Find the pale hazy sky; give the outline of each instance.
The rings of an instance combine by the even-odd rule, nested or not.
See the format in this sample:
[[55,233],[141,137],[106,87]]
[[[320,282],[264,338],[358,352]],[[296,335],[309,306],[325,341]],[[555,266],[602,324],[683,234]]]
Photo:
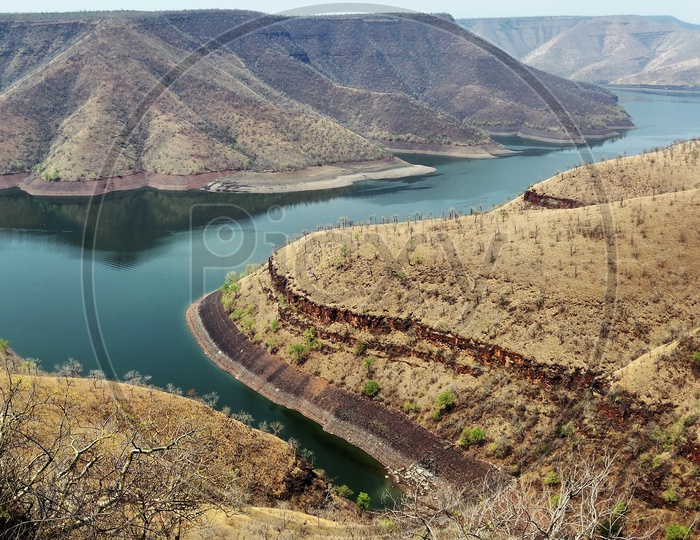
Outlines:
[[[671,15],[690,23],[700,24],[700,3],[695,0],[666,0],[662,2],[644,0],[545,0],[402,0],[397,2],[387,1],[388,5],[423,12],[447,12],[458,18],[551,15],[614,15],[627,14],[650,15]],[[37,12],[95,10],[170,10],[208,8],[231,9],[248,9],[273,13],[328,2],[323,0],[306,3],[295,0],[112,0],[24,0],[17,2],[10,0],[0,0],[0,11],[32,11]]]

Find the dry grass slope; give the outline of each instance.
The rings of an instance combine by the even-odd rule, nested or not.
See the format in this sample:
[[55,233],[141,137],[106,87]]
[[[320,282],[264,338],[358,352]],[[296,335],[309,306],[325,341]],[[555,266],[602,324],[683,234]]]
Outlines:
[[[315,519],[298,511],[326,512],[337,506],[327,492],[327,487],[295,454],[294,449],[284,441],[236,421],[196,401],[146,387],[112,383],[97,378],[85,379],[37,374],[35,364],[18,357],[3,343],[0,349],[0,361],[8,368],[0,377],[0,393],[3,399],[0,450],[3,467],[3,527],[39,532],[46,537],[90,537],[95,534],[124,538],[143,533],[149,537],[165,537],[189,529],[189,538],[209,538],[214,523],[232,533],[243,534],[259,514],[269,513],[270,519],[261,519],[259,530],[273,530],[280,518],[275,507],[287,510],[298,521]],[[31,515],[37,521],[34,528],[23,520]],[[333,524],[324,520],[324,527],[333,529]],[[252,504],[270,508],[249,509]],[[60,497],[63,503],[51,510]],[[132,455],[136,448],[144,451]]]
[[[482,428],[486,442],[469,448],[516,474],[542,475],[573,446],[589,450],[606,446],[618,453],[618,479],[640,478],[635,497],[651,531],[674,514],[688,520],[700,503],[697,478],[700,455],[699,341],[696,334],[700,312],[700,234],[696,217],[700,208],[697,180],[698,141],[659,151],[572,171],[533,187],[537,193],[576,200],[582,207],[570,209],[535,208],[521,198],[491,213],[469,216],[447,215],[437,220],[363,224],[311,234],[274,254],[269,265],[230,288],[225,301],[239,327],[255,341],[285,357],[300,368],[358,393],[369,379],[379,382],[378,399],[402,411],[452,442],[464,441],[464,429]],[[591,185],[599,185],[612,201],[598,206]],[[445,406],[444,394],[449,392],[453,402]]]

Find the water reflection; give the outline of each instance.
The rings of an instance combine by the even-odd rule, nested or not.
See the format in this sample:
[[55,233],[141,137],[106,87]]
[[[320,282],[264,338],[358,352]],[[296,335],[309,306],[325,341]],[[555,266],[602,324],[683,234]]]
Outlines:
[[[288,194],[213,194],[204,192],[168,193],[147,189],[127,193],[121,192],[93,199],[34,198],[19,190],[5,190],[0,198],[0,229],[22,230],[29,234],[42,235],[49,232],[58,242],[81,248],[84,236],[94,240],[94,245],[85,246],[98,252],[97,259],[111,266],[127,268],[158,254],[160,248],[168,244],[170,236],[175,233],[205,226],[219,215],[221,205],[231,205],[228,211],[235,213],[235,207],[240,207],[253,216],[261,215],[274,205],[294,206],[319,203],[349,192],[352,188]],[[99,212],[88,212],[91,205],[99,205]],[[240,217],[245,217],[242,211]]]

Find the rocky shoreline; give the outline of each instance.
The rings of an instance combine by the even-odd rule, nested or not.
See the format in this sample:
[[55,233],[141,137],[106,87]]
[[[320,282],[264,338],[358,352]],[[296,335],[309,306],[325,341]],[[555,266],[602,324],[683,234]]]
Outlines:
[[486,477],[496,484],[509,481],[509,477],[490,464],[473,457],[455,445],[442,439],[409,419],[401,413],[369,399],[333,386],[323,379],[302,372],[254,344],[235,327],[221,305],[221,292],[216,291],[195,302],[187,311],[186,317],[189,329],[206,355],[218,366],[252,389],[274,402],[297,411],[321,425],[325,431],[340,437],[371,455],[386,467],[399,487],[426,489],[425,485],[443,481],[475,494],[482,486]]
[[18,188],[33,196],[50,197],[91,197],[119,191],[127,191],[149,188],[165,191],[203,190],[212,192],[267,193],[293,192],[330,189],[348,186],[355,182],[366,180],[394,179],[431,174],[435,168],[411,164],[395,157],[367,162],[330,164],[296,171],[273,172],[224,171],[182,176],[147,172],[98,180],[76,181],[51,181],[36,177],[28,173],[19,173],[0,176],[0,190]]

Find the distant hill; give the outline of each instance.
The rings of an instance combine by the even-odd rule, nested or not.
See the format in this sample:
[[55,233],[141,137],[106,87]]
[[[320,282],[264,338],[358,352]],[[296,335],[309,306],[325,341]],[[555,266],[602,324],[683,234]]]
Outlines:
[[687,89],[700,89],[700,28],[671,17],[609,16],[605,17],[548,17],[469,19],[457,21],[464,27],[494,44],[528,65],[569,79],[600,84],[627,85]]
[[[224,38],[214,46],[200,50],[189,70],[177,72],[183,61],[213,39],[263,15],[245,11],[197,11],[154,14],[127,13],[3,16],[0,24],[0,174],[29,171],[48,180],[86,180],[145,172],[190,176],[206,172],[250,170],[264,172],[300,169],[327,163],[367,161],[385,158],[391,149],[445,152],[451,148],[481,148],[484,155],[498,149],[487,133],[527,131],[530,135],[556,141],[564,135],[560,121],[514,70],[483,49],[465,32],[460,38],[430,26],[428,18],[417,16],[354,16],[283,19],[236,39]],[[633,124],[611,94],[597,87],[568,82],[542,73],[537,75],[564,106],[585,135],[605,137]],[[117,140],[119,153],[111,160],[105,160]],[[442,18],[455,34],[464,30]],[[166,76],[169,82],[159,92],[153,92]]]

